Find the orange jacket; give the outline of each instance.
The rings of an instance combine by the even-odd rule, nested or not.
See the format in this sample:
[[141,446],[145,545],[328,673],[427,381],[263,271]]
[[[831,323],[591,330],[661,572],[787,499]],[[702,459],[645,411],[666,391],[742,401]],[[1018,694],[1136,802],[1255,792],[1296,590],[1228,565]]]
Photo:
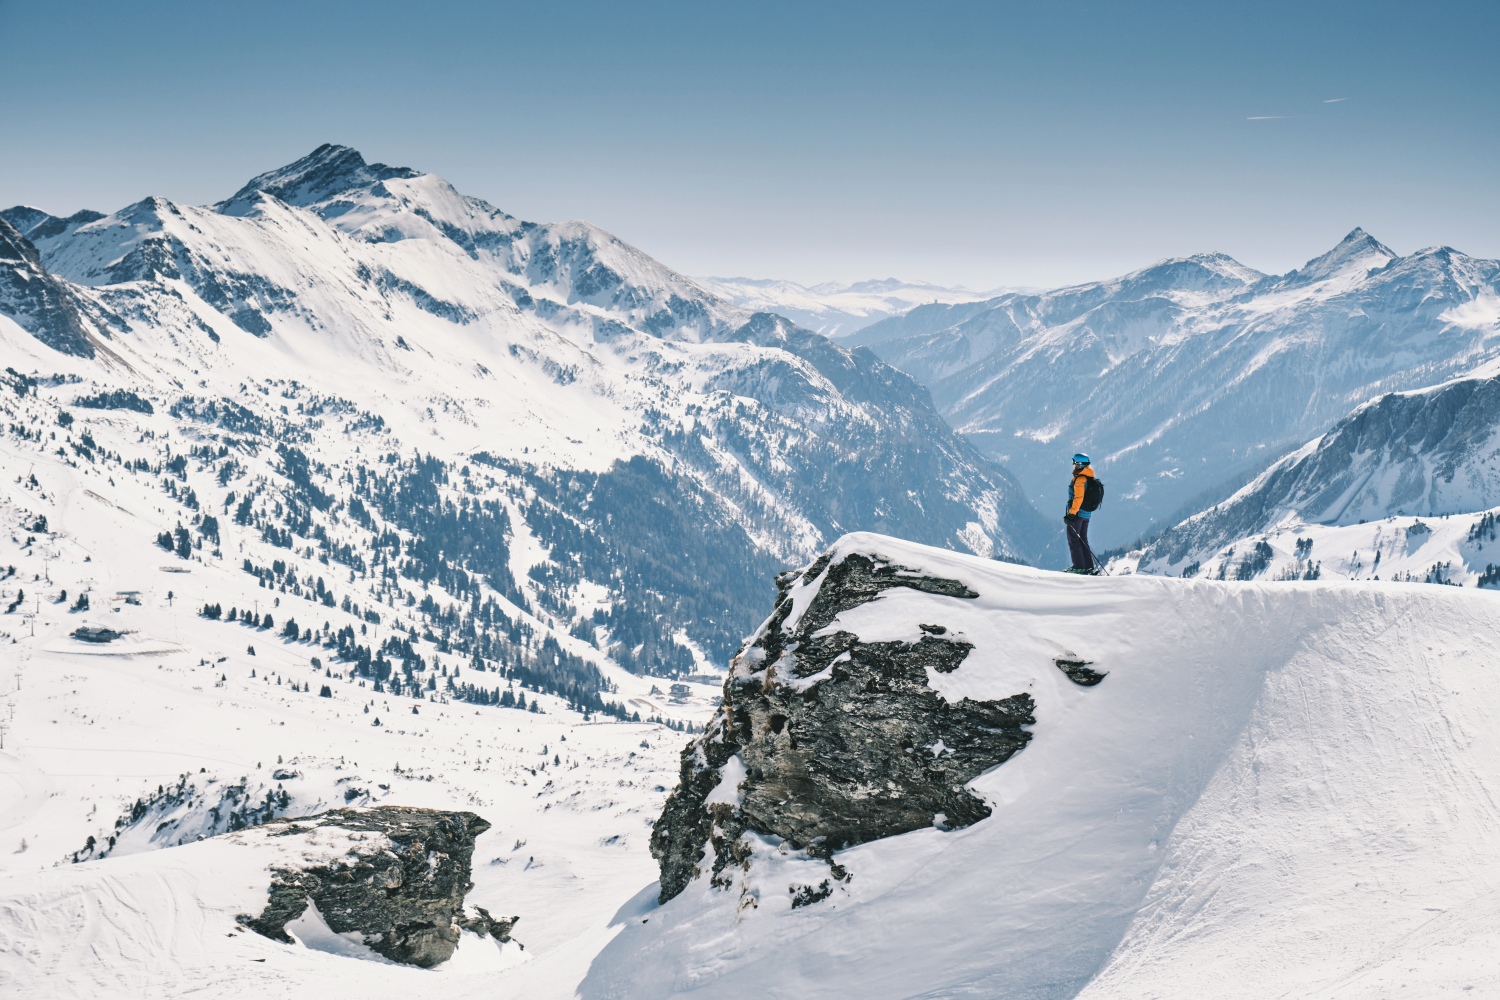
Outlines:
[[1066,513],[1072,515],[1079,514],[1084,497],[1086,484],[1086,478],[1094,478],[1094,471],[1092,466],[1086,466],[1073,476],[1071,486],[1071,500]]

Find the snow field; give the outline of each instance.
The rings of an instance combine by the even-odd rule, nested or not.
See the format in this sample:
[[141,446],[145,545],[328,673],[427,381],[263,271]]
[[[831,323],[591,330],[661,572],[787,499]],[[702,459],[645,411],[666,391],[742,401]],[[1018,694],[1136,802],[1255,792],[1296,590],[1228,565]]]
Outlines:
[[[516,996],[569,995],[568,978],[598,949],[617,904],[655,876],[646,836],[675,773],[682,736],[658,726],[584,722],[558,698],[527,692],[546,714],[381,694],[350,680],[350,667],[316,644],[284,642],[277,631],[203,619],[196,611],[210,601],[318,625],[362,624],[340,609],[259,587],[238,565],[241,554],[265,564],[294,554],[247,541],[247,551],[182,559],[157,547],[154,533],[181,513],[153,480],[78,462],[9,437],[0,444],[0,574],[5,606],[24,589],[24,606],[0,619],[0,723],[0,992],[8,996],[183,996],[214,986],[227,995],[324,996],[352,989],[371,996],[492,990],[497,969],[515,966]],[[228,850],[226,837],[158,851],[164,836],[190,835],[222,792],[243,781],[254,799],[265,789],[285,789],[297,814],[372,802],[474,810],[495,825],[478,843],[471,903],[523,919],[514,934],[526,950],[469,937],[441,976],[286,946],[236,931],[235,915],[264,907],[267,854],[258,848]],[[122,813],[186,775],[198,793],[190,804],[160,814],[180,824],[168,830],[126,828],[112,857],[66,865],[92,836],[101,849]],[[713,688],[690,683],[694,695],[681,703],[650,694],[651,681],[625,673],[594,654],[627,699],[676,718],[705,718]],[[163,419],[75,409],[79,426],[127,458],[152,452],[135,444],[136,428]],[[18,402],[31,425],[50,435],[56,408],[29,396]],[[70,637],[81,624],[99,624],[127,634],[115,643],[92,645]],[[505,686],[504,678],[466,671],[466,679]],[[203,490],[204,508],[221,514],[221,497]],[[69,610],[83,590],[92,597],[88,612]],[[37,515],[47,516],[49,532],[30,530]],[[318,567],[345,591],[337,567]]]

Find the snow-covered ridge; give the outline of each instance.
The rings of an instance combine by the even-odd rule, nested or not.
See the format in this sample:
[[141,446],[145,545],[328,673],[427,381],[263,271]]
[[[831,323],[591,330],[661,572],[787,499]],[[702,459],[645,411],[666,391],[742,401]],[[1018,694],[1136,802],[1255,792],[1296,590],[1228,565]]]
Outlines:
[[[684,757],[678,799],[691,786],[712,789],[697,875],[659,907],[653,885],[619,913],[620,934],[594,962],[580,994],[602,998],[704,995],[1158,997],[1371,996],[1404,986],[1416,994],[1500,989],[1493,916],[1500,893],[1500,815],[1493,806],[1500,757],[1488,721],[1500,703],[1500,678],[1486,659],[1500,632],[1494,593],[1386,583],[1220,583],[1141,576],[1082,578],[990,563],[872,535],[852,535],[782,587],[777,608],[730,679],[725,708]],[[865,692],[931,691],[952,711],[1023,698],[1031,705],[1024,747],[966,785],[992,812],[955,830],[938,814],[923,828],[832,852],[763,829],[772,802],[801,830],[838,802],[802,798],[808,787],[854,758],[877,775],[859,787],[869,811],[922,803],[905,784],[919,754],[938,767],[956,760],[945,745],[906,747],[908,720],[899,712],[867,717],[833,668],[803,690],[797,677],[830,650],[789,642],[771,664],[773,639],[800,636],[800,615],[816,613],[820,642],[842,642],[852,678],[875,661],[930,658],[924,683],[895,673]],[[808,757],[806,779],[770,767],[823,744],[806,726],[824,697],[845,715],[832,759]],[[892,569],[875,595],[838,569],[860,561]],[[738,749],[716,774],[715,732]],[[760,704],[799,706],[762,725]]]
[[[0,615],[21,658],[21,684],[0,675],[0,696],[15,709],[0,761],[18,780],[0,787],[0,835],[28,849],[0,854],[0,973],[24,995],[93,996],[109,990],[177,997],[219,980],[263,994],[539,998],[717,995],[790,997],[1008,995],[1071,997],[1366,995],[1402,987],[1421,995],[1500,989],[1494,928],[1500,757],[1489,735],[1500,687],[1484,653],[1500,640],[1493,594],[1467,589],[1382,583],[1224,583],[1143,576],[1080,579],[864,533],[841,538],[811,567],[782,579],[781,608],[752,639],[798,628],[849,645],[849,659],[935,648],[942,654],[921,685],[947,707],[1025,697],[1034,704],[1023,748],[952,792],[982,803],[988,814],[868,841],[824,858],[753,830],[738,838],[718,879],[707,868],[664,906],[645,842],[671,785],[682,737],[645,725],[588,723],[547,694],[544,715],[428,697],[414,703],[311,667],[308,646],[193,613],[210,596],[246,606],[272,593],[233,568],[146,554],[154,542],[137,524],[155,501],[149,483],[83,464],[38,466],[38,490],[68,505],[99,505],[75,532],[34,534],[8,519],[0,563],[49,572],[33,636],[19,615]],[[229,782],[247,774],[313,790],[378,789],[384,803],[473,811],[495,824],[475,845],[471,904],[521,919],[514,932],[526,951],[467,935],[437,974],[376,963],[315,922],[298,923],[292,945],[235,931],[237,914],[258,912],[285,838],[248,834],[51,868],[146,788],[201,767]],[[768,663],[747,655],[735,674],[749,688],[770,685],[810,704],[840,683],[835,675],[799,677],[800,646]],[[892,567],[878,593],[813,609],[846,563]],[[130,656],[66,638],[89,615],[136,631]],[[870,735],[847,746],[870,763],[905,751],[884,720],[847,716]],[[730,760],[708,805],[732,810],[752,780]],[[280,591],[280,614],[352,620],[348,612]],[[97,608],[70,614],[55,589],[93,592]],[[649,698],[648,681],[620,675],[624,695]],[[936,763],[951,760],[946,742],[911,749]],[[684,709],[701,721],[710,709],[697,697]],[[800,740],[796,718],[774,738]]]
[[[1280,460],[1226,500],[1181,522],[1152,543],[1139,557],[1142,570],[1179,574],[1187,569],[1238,574],[1232,563],[1244,560],[1268,532],[1319,541],[1329,568],[1347,566],[1342,575],[1368,576],[1381,571],[1370,556],[1358,558],[1347,544],[1335,545],[1335,539],[1373,541],[1367,531],[1328,530],[1388,521],[1386,534],[1407,530],[1428,548],[1417,519],[1457,517],[1467,528],[1500,500],[1500,379],[1492,374],[1457,379],[1419,390],[1386,394],[1359,407],[1325,433]],[[1425,568],[1387,562],[1383,572],[1436,576],[1452,582],[1475,582],[1489,566],[1472,543],[1431,558]]]
[[1468,372],[1500,355],[1500,262],[1472,258],[1447,247],[1430,247],[1402,257],[1359,228],[1332,249],[1285,276],[1264,276],[1219,253],[1168,260],[1119,278],[1041,293],[1004,295],[982,303],[923,306],[872,326],[852,338],[925,382],[949,421],[987,453],[1007,463],[1033,498],[1059,497],[1068,453],[1087,451],[1112,490],[1109,508],[1094,526],[1102,545],[1126,544],[1224,496],[1287,451],[1322,432],[1356,406],[1382,393],[1428,386]]

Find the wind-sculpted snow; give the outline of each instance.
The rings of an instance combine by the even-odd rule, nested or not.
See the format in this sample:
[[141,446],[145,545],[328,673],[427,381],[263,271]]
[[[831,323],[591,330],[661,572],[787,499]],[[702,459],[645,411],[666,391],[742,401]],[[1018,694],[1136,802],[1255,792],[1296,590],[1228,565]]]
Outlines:
[[1286,276],[1266,277],[1218,253],[1165,261],[1117,279],[1038,294],[1010,294],[979,304],[931,305],[869,327],[853,339],[925,382],[948,420],[986,453],[1008,464],[1038,506],[1061,505],[1068,453],[1086,450],[1112,489],[1108,508],[1095,524],[1096,548],[1131,541],[1227,496],[1277,457],[1323,431],[1354,407],[1386,391],[1419,388],[1468,371],[1500,352],[1500,262],[1472,258],[1446,247],[1427,248],[1402,258],[1358,228],[1334,249]]
[[[1082,578],[992,563],[871,535],[849,535],[803,571],[785,576],[775,611],[735,660],[720,713],[684,755],[681,778],[652,840],[664,874],[615,916],[621,932],[595,960],[579,991],[586,998],[687,996],[848,997],[1212,997],[1435,995],[1500,989],[1492,916],[1500,885],[1499,749],[1489,736],[1500,680],[1487,661],[1500,630],[1493,594],[1455,588],[1367,583],[1216,583],[1141,576]],[[961,744],[906,745],[907,729],[1018,697],[1027,708],[1018,739],[986,761],[978,742],[1005,736],[1005,725],[970,725]],[[980,811],[933,816],[934,774],[976,775],[959,789],[982,804]],[[897,820],[871,840],[852,818]],[[931,696],[942,705],[908,719],[901,705]],[[803,796],[820,781],[834,782],[833,795]]]

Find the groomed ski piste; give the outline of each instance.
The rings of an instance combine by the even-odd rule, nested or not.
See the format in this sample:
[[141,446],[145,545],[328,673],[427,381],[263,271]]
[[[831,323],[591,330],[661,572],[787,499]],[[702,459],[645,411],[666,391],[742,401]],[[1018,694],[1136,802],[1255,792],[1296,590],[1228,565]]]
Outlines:
[[[1028,746],[970,784],[994,813],[965,830],[923,829],[840,852],[851,879],[824,902],[793,909],[783,884],[799,855],[763,841],[732,892],[711,886],[706,874],[661,907],[646,841],[687,738],[655,726],[589,723],[550,704],[545,715],[428,704],[376,727],[345,689],[331,700],[291,694],[264,675],[299,678],[310,668],[270,642],[249,666],[238,629],[191,615],[192,574],[165,576],[135,613],[131,648],[92,654],[43,624],[5,649],[7,712],[0,893],[0,979],[8,996],[525,997],[1279,997],[1482,996],[1500,993],[1500,670],[1500,596],[1483,590],[1385,582],[1225,582],[1133,576],[1084,578],[979,559],[866,533],[840,539],[832,557],[865,552],[919,574],[960,580],[979,597],[963,599],[895,588],[830,624],[869,641],[915,641],[936,621],[975,647],[959,668],[928,681],[948,701],[1030,695],[1037,702]],[[431,972],[383,964],[304,923],[300,943],[286,946],[237,929],[235,915],[261,907],[277,847],[246,833],[75,864],[67,860],[128,801],[187,770],[231,780],[264,774],[281,755],[331,799],[351,773],[383,803],[473,809],[495,825],[477,844],[472,902],[520,919],[512,946],[465,936],[455,959]],[[117,527],[98,519],[50,569],[122,574],[141,560]],[[1106,675],[1095,687],[1074,685],[1054,662],[1085,659]]]

